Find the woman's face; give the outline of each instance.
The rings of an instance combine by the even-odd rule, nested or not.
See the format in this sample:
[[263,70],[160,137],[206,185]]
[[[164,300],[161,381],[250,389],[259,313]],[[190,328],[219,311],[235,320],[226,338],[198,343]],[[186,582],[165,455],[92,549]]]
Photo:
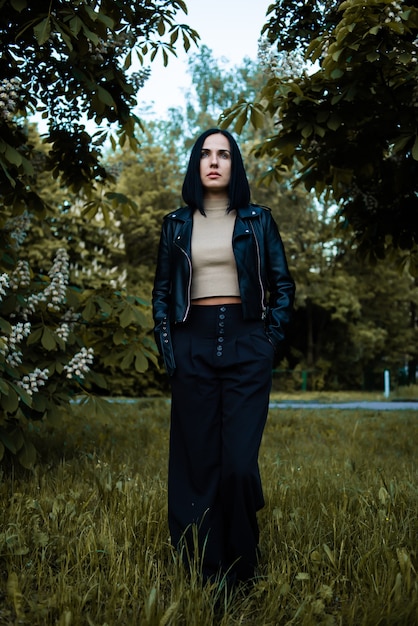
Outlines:
[[200,163],[200,174],[205,196],[217,196],[221,195],[228,196],[228,188],[231,176],[231,151],[228,138],[220,133],[214,133],[206,138],[202,147]]

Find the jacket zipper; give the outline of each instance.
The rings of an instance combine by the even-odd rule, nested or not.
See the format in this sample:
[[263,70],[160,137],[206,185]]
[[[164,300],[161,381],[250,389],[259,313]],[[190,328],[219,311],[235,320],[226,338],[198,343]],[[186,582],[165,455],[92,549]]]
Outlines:
[[266,315],[265,297],[265,293],[261,275],[261,262],[259,245],[257,237],[252,222],[250,224],[254,237],[256,244],[257,258],[258,274],[258,278],[260,286],[261,294],[261,301],[262,319],[265,319]]
[[176,244],[185,256],[188,264],[189,270],[189,278],[187,288],[187,304],[184,316],[183,317],[182,322],[185,322],[188,316],[189,310],[190,310],[191,300],[191,293],[192,271],[192,267],[191,260],[189,256],[185,250],[176,242]]

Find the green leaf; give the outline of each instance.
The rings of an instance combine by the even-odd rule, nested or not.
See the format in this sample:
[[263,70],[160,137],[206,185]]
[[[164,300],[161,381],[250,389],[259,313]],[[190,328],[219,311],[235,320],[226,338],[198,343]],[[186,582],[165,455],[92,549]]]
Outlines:
[[[107,28],[112,29],[114,28],[115,24],[114,20],[108,15],[107,15],[101,10],[96,14],[93,10],[89,11],[90,17],[92,13],[97,16],[98,21],[102,22]],[[87,8],[90,9],[90,7]]]
[[86,23],[82,23],[82,28],[83,32],[87,39],[88,39],[95,45],[93,46],[98,46],[100,42],[100,40],[97,34],[89,29],[85,24]]
[[412,148],[412,157],[413,155],[414,160],[418,161],[418,135],[415,140],[414,144]]
[[113,335],[113,343],[116,345],[120,345],[125,341],[126,337],[125,332],[120,327]]
[[250,119],[251,123],[254,128],[256,129],[263,128],[264,124],[264,115],[259,109],[254,106],[251,108]]
[[3,318],[0,317],[0,331],[4,334],[10,334],[11,331],[11,327],[10,323]]
[[112,311],[112,307],[108,301],[104,298],[100,296],[96,298],[96,302],[100,309],[102,313],[108,316],[111,315]]
[[11,0],[11,4],[12,8],[16,10],[18,12],[20,12],[27,7],[27,0]]
[[306,138],[310,136],[313,132],[313,126],[310,124],[306,124],[302,129],[301,133],[304,138]]
[[31,345],[40,341],[43,332],[43,328],[39,328],[32,332],[29,336],[27,340],[27,345]]
[[90,321],[96,314],[96,308],[95,304],[91,298],[90,300],[88,300],[82,312],[82,316],[86,321]]
[[334,131],[338,129],[341,125],[342,121],[340,117],[336,114],[332,114],[327,122],[327,127],[332,130]]
[[13,454],[17,454],[18,451],[23,447],[24,441],[23,434],[19,428],[15,428],[14,430],[7,432],[1,432],[1,440],[7,449],[11,451]]
[[322,42],[319,38],[315,38],[317,39],[312,40],[307,49],[305,56],[306,59],[309,59],[311,56],[311,60],[313,63],[321,56],[322,50]]
[[81,19],[77,16],[76,16],[70,20],[69,25],[71,31],[74,36],[77,37],[82,27],[82,23]]
[[408,136],[403,136],[398,138],[395,142],[392,148],[393,153],[396,153],[403,149],[411,140],[413,136],[414,135],[406,135]]
[[34,34],[37,41],[40,46],[42,45],[49,39],[51,31],[51,24],[50,17],[48,16],[34,27]]
[[25,440],[23,446],[20,451],[18,455],[18,459],[20,463],[23,467],[27,469],[31,469],[34,467],[36,460],[36,450],[32,442]]
[[44,328],[41,341],[43,347],[48,351],[56,349],[56,341],[55,337],[53,333],[48,327],[44,327]]
[[116,108],[116,104],[111,95],[107,90],[100,86],[98,86],[97,89],[97,93],[100,100],[102,102],[108,106],[111,107]]
[[84,5],[84,10],[88,15],[90,19],[94,22],[98,19],[98,15],[94,10],[93,8],[88,5]]
[[6,413],[13,414],[18,409],[19,403],[19,398],[16,392],[9,386],[9,391],[7,395],[1,396],[1,406]]
[[247,121],[248,110],[246,106],[241,112],[236,119],[234,126],[234,129],[237,134],[239,134],[242,132],[243,128]]
[[161,37],[162,36],[165,34],[165,24],[163,19],[161,18],[158,23],[158,33]]
[[135,316],[134,312],[130,306],[126,306],[122,312],[119,317],[120,325],[121,323],[122,328],[125,328],[135,321]]
[[142,352],[136,352],[135,359],[135,370],[140,373],[141,373],[145,372],[148,368],[148,362],[146,358]]
[[393,31],[400,35],[404,34],[405,30],[405,28],[403,24],[399,22],[390,22],[390,23],[386,25]]
[[126,70],[130,68],[132,64],[132,51],[129,51],[129,52],[126,57],[123,66],[125,70]]
[[185,33],[183,33],[183,45],[185,52],[188,52],[190,48],[190,41],[188,37],[187,37]]
[[25,390],[20,386],[14,383],[10,382],[10,385],[17,394],[22,401],[28,406],[32,406],[32,396],[28,394],[26,390]]
[[10,163],[19,166],[22,164],[22,156],[16,149],[11,146],[7,144],[6,143],[6,148],[4,153],[6,158],[9,162]]
[[122,369],[126,369],[130,367],[134,358],[134,351],[132,345],[130,348],[125,351],[125,355],[121,362],[120,366]]
[[406,64],[410,63],[412,56],[410,52],[406,52],[406,51],[401,54],[398,55],[397,58],[401,63]]
[[338,62],[339,59],[344,50],[342,49],[344,48],[341,48],[337,50],[332,54],[332,59],[336,62]]
[[47,407],[48,403],[47,399],[44,394],[38,393],[34,395],[32,403],[32,408],[39,412],[40,413],[44,413]]

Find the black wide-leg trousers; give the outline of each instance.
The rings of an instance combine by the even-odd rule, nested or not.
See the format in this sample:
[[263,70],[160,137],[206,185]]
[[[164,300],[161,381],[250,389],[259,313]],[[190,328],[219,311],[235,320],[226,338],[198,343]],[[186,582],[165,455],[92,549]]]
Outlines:
[[258,464],[258,455],[263,431],[267,417],[274,350],[265,333],[263,321],[259,320],[248,321],[243,319],[240,304],[216,306],[192,306],[188,321],[175,326],[172,332],[176,370],[171,380],[172,398],[168,490],[169,525],[172,543],[182,550],[186,559],[198,560],[205,578],[224,573],[239,580],[247,580],[253,576],[257,560],[259,534],[256,513],[264,505],[264,501]]

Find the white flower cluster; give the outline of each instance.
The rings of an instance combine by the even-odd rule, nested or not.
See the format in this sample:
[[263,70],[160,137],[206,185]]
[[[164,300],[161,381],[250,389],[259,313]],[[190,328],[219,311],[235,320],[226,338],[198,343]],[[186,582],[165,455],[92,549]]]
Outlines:
[[65,342],[68,340],[69,335],[71,331],[70,325],[66,322],[63,322],[55,331],[56,335]]
[[9,79],[2,79],[0,82],[0,116],[6,121],[10,121],[13,119],[13,115],[17,108],[18,98],[18,92],[20,88],[20,81],[16,78]]
[[70,333],[73,330],[76,323],[79,319],[81,315],[79,313],[75,313],[73,309],[69,308],[62,316],[61,320],[61,324],[55,331],[58,337],[59,337],[65,342],[67,341]]
[[26,211],[20,215],[14,216],[8,220],[4,228],[10,232],[10,237],[15,240],[17,247],[21,245],[24,241],[30,228],[31,222],[31,215]]
[[21,387],[31,396],[39,391],[40,387],[45,385],[48,378],[49,373],[48,369],[41,370],[40,368],[36,368],[35,370],[22,378],[22,380],[16,383]]
[[81,315],[80,313],[75,313],[73,308],[70,307],[70,308],[65,311],[61,318],[63,322],[66,322],[70,324],[71,328],[73,328],[74,324],[80,319]]
[[22,362],[22,353],[18,348],[19,344],[31,333],[31,326],[30,322],[18,322],[14,327],[13,325],[9,336],[4,336],[1,338],[3,346],[2,352],[6,357],[7,363],[12,367],[18,367]]
[[50,300],[47,305],[48,309],[55,311],[59,311],[66,298],[66,289],[69,279],[69,259],[67,251],[62,247],[57,252],[53,263],[48,273],[51,280],[50,284],[39,294],[32,294],[28,299],[24,314],[34,313],[37,305],[42,302],[46,302]]
[[8,294],[6,290],[9,286],[9,277],[7,273],[4,273],[0,275],[0,302],[1,302],[4,296]]
[[86,374],[90,371],[90,366],[93,362],[94,358],[94,351],[92,347],[88,348],[83,347],[79,352],[75,354],[68,364],[64,366],[64,370],[65,370],[67,374],[67,378],[72,378],[76,377],[80,378],[84,378]]
[[385,23],[396,22],[401,22],[402,20],[401,16],[399,15],[403,10],[401,3],[395,0],[384,8],[384,12],[386,15],[385,19]]
[[[108,270],[107,274],[109,277],[109,284],[111,288],[116,289],[122,289],[126,287],[127,275],[127,270],[125,269],[121,272],[117,270],[120,269],[116,267]],[[111,273],[117,273],[117,277],[114,279],[110,278]]]
[[261,65],[267,73],[270,73],[279,78],[288,82],[292,82],[306,71],[306,64],[301,54],[297,51],[278,53],[268,41],[265,37],[261,37],[258,43],[258,58]]
[[18,260],[17,264],[10,277],[10,287],[16,291],[20,287],[29,287],[31,278],[30,269],[28,261],[24,260]]

